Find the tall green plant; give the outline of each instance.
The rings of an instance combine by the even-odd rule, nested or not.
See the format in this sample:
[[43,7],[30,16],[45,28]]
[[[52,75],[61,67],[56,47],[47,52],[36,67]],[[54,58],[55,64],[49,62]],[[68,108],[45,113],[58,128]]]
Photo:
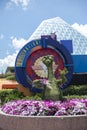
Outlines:
[[62,99],[62,92],[60,86],[64,83],[66,82],[66,75],[68,72],[66,68],[62,69],[64,70],[58,70],[60,71],[60,75],[59,79],[56,79],[53,71],[53,65],[54,57],[50,55],[46,55],[48,56],[44,56],[42,59],[42,61],[47,68],[47,73],[48,71],[47,75],[47,79],[46,80],[45,78],[46,82],[44,85],[43,81],[41,85],[41,80],[38,79],[38,80],[33,81],[33,83],[35,87],[42,86],[43,86],[43,99],[54,100]]

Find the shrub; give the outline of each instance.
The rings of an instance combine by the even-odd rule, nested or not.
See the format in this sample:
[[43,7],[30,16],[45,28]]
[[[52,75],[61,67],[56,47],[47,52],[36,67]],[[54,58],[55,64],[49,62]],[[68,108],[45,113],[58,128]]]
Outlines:
[[81,96],[77,95],[67,95],[69,96],[64,96],[64,98],[65,100],[70,99],[87,99],[87,95],[79,95]]
[[10,102],[8,101],[14,100],[23,99],[25,97],[22,92],[20,92],[16,89],[15,89],[11,91],[5,99],[5,102]]
[[87,95],[87,85],[79,85],[77,86],[73,85],[71,86],[70,86],[64,90],[63,89],[63,94],[64,96],[69,95]]
[[23,93],[17,91],[19,90],[15,89],[12,90],[7,89],[5,89],[7,90],[1,90],[0,93],[0,99],[1,105],[2,105],[7,102],[13,100],[21,99],[25,97],[23,94]]
[[[10,90],[12,89],[7,89],[3,90],[0,90],[0,105],[2,105],[6,103],[7,102],[14,100],[24,99],[35,100],[42,100],[42,94],[40,93],[38,93],[34,96],[26,96],[26,98],[23,94],[23,93],[20,92],[16,89]],[[65,100],[71,98],[82,98],[86,99],[87,97],[87,85],[80,85],[78,86],[71,86],[67,88],[64,90],[63,91],[63,99],[61,100]]]
[[41,98],[40,96],[36,94],[35,96],[27,96],[23,99],[35,100],[42,100],[42,96]]
[[5,102],[5,98],[9,95],[10,91],[11,90],[1,90],[0,93],[0,103],[2,106]]
[[5,78],[5,75],[4,74],[0,74],[0,79]]
[[41,97],[42,95],[41,94],[37,94],[34,96],[23,96],[25,95],[21,92],[20,92],[16,89],[11,89],[13,90],[9,89],[11,90],[7,89],[5,90],[0,90],[0,104],[1,106],[7,102],[14,100],[24,99],[35,100],[41,100],[42,98]]
[[6,76],[6,79],[9,80],[14,80],[15,81],[16,80],[15,75],[10,75]]

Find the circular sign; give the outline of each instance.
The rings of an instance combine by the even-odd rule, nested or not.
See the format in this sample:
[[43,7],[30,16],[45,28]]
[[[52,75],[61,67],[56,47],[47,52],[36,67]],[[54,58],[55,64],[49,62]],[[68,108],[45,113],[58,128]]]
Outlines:
[[52,38],[43,37],[43,38],[36,40],[34,40],[26,44],[20,51],[17,56],[15,64],[15,72],[17,80],[17,81],[25,87],[29,87],[31,91],[38,92],[41,90],[38,88],[32,88],[32,83],[34,80],[43,78],[47,78],[47,71],[48,71],[46,66],[42,61],[43,57],[48,55],[52,55],[53,57],[53,72],[55,76],[56,79],[58,79],[60,74],[59,71],[64,69],[64,67],[66,67],[68,71],[68,74],[66,76],[67,80],[62,86],[62,88],[68,87],[67,86],[70,82],[72,78],[73,70],[73,62],[71,54],[69,52],[66,47],[57,41],[52,39]]
[[53,71],[55,75],[56,78],[60,77],[59,76],[59,70],[63,70],[64,66],[64,63],[62,57],[54,50],[50,48],[44,48],[40,49],[36,51],[33,52],[28,58],[26,64],[26,71],[27,77],[28,75],[31,79],[32,80],[44,78],[47,78],[47,73],[48,75],[47,68],[43,62],[42,61],[43,57],[47,55],[52,55],[54,58],[53,67]]

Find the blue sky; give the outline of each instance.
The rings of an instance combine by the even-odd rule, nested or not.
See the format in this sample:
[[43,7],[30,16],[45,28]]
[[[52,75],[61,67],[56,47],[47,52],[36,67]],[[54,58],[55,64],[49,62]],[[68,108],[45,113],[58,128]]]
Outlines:
[[15,58],[17,54],[17,53],[20,49],[27,41],[34,31],[43,20],[50,18],[56,17],[60,17],[68,23],[84,34],[86,37],[87,35],[87,0],[0,0],[0,73],[4,72],[7,66],[10,65],[10,66],[14,65]]

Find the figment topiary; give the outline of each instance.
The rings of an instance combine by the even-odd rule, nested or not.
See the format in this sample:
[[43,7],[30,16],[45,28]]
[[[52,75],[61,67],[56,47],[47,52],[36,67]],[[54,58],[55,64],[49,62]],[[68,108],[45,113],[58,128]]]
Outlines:
[[59,70],[60,74],[59,79],[56,79],[54,74],[53,71],[53,65],[54,57],[51,55],[46,55],[48,56],[44,56],[42,60],[42,62],[46,65],[48,73],[47,79],[38,79],[34,81],[33,82],[33,86],[36,87],[41,87],[43,90],[43,99],[52,100],[56,100],[60,99],[62,93],[61,92],[61,85],[65,83],[66,81],[66,75],[68,72],[66,68],[62,69],[64,70]]

